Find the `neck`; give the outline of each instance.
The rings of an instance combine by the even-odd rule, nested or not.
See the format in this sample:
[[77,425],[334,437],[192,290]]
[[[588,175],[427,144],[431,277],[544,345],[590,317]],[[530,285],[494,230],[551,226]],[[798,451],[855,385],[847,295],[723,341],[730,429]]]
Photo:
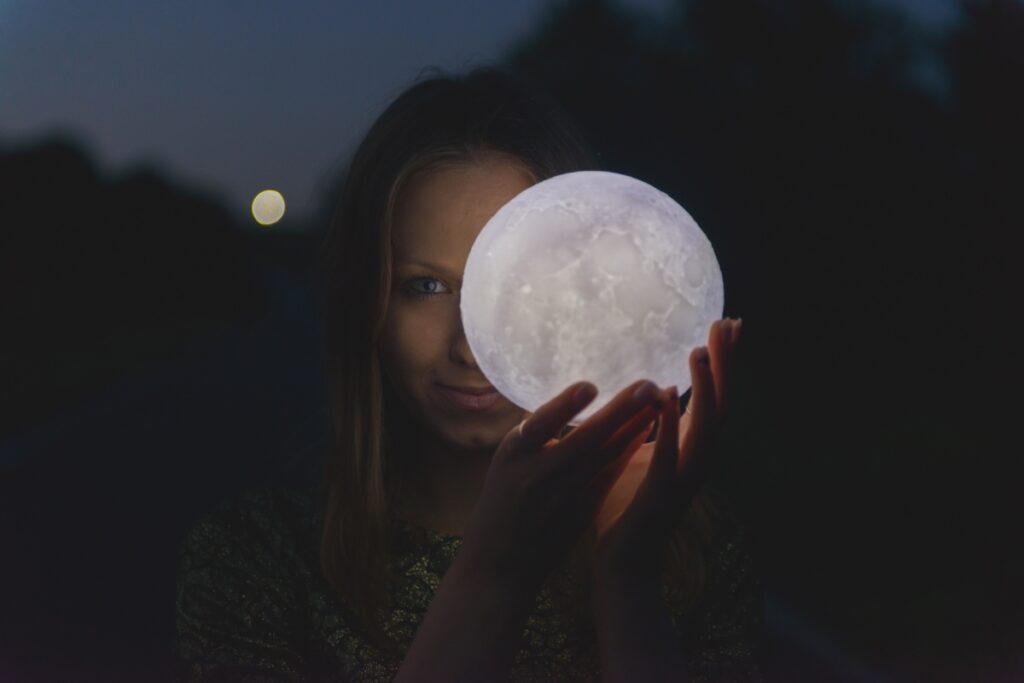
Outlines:
[[451,446],[422,438],[416,446],[405,446],[398,456],[403,464],[400,475],[400,491],[397,502],[399,516],[406,520],[445,534],[462,536],[478,500],[493,454],[493,449],[473,450],[454,450]]

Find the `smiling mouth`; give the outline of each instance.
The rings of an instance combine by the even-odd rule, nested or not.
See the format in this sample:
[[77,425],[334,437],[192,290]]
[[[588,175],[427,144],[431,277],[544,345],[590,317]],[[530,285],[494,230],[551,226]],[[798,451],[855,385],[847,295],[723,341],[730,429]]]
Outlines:
[[458,409],[474,411],[479,411],[486,410],[494,406],[500,401],[501,395],[495,390],[486,391],[481,394],[474,394],[454,389],[438,384],[439,392],[448,404]]
[[446,389],[466,394],[477,396],[483,396],[496,393],[496,389],[493,387],[475,388],[469,387],[459,387],[448,385],[440,384],[438,385]]

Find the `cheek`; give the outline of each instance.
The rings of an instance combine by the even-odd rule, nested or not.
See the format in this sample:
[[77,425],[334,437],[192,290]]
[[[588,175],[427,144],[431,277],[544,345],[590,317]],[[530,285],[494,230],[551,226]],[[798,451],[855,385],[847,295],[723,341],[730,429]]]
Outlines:
[[446,333],[436,314],[432,315],[423,305],[419,307],[398,305],[390,310],[383,332],[388,362],[398,371],[397,380],[407,382],[421,380],[443,361],[446,353],[445,346]]

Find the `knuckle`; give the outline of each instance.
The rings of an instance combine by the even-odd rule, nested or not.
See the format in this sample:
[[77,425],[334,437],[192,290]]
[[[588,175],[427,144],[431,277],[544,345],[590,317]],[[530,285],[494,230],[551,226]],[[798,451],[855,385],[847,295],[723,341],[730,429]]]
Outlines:
[[543,457],[538,457],[530,476],[530,482],[531,488],[538,488],[548,486],[553,479],[557,477],[559,469],[559,458],[551,457],[552,453],[548,453]]

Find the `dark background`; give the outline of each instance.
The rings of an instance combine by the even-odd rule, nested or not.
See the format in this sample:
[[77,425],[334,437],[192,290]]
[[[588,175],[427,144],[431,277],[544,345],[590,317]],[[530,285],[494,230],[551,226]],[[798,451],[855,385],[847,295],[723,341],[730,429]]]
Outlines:
[[[939,37],[879,4],[825,1],[703,0],[679,1],[656,22],[606,1],[553,2],[530,32],[490,61],[518,68],[551,92],[583,126],[609,170],[634,175],[666,191],[690,211],[714,245],[726,282],[726,315],[744,319],[742,377],[723,454],[712,477],[754,531],[765,588],[770,650],[766,674],[777,681],[1024,681],[1024,600],[1017,462],[1016,270],[1024,144],[1024,5],[1014,0],[960,1],[958,22]],[[259,231],[221,195],[163,172],[158,160],[115,172],[101,166],[85,137],[71,132],[29,138],[0,131],[0,530],[3,541],[0,629],[0,680],[161,680],[173,659],[176,552],[184,531],[217,502],[253,484],[313,481],[326,429],[309,275],[331,192],[302,217]],[[937,55],[938,70],[923,78],[918,57],[924,44]]]

